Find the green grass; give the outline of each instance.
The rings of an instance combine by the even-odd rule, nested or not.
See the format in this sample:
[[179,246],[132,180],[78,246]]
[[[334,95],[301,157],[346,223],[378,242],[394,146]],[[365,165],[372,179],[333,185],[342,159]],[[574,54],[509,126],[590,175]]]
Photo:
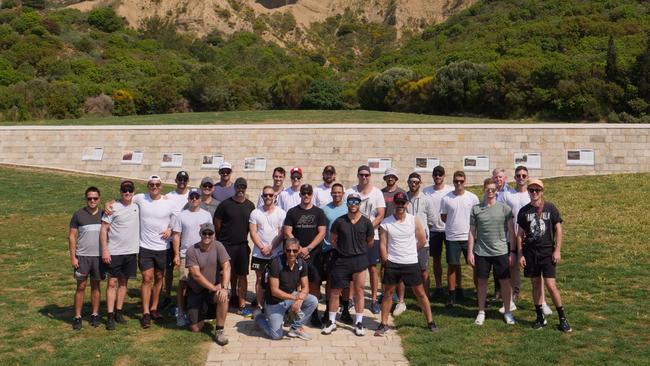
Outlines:
[[[515,314],[520,324],[506,327],[493,305],[489,308],[485,325],[479,328],[473,325],[476,310],[471,298],[452,310],[446,310],[441,302],[433,303],[434,317],[440,328],[439,334],[431,335],[424,330],[422,315],[413,301],[409,299],[409,310],[395,320],[407,355],[413,365],[440,364],[598,364],[646,364],[650,356],[650,321],[647,305],[650,301],[650,256],[647,249],[650,238],[645,211],[650,205],[650,173],[606,176],[546,179],[546,198],[558,206],[565,221],[565,238],[562,262],[558,271],[558,283],[574,333],[565,335],[554,329],[558,315],[552,315],[546,328],[537,332],[529,328],[534,318],[529,282],[523,280],[522,299]],[[88,185],[99,186],[104,200],[117,196],[118,179],[0,166],[0,263],[0,365],[45,364],[59,365],[88,364],[106,365],[119,364],[203,364],[211,338],[207,335],[180,331],[171,323],[144,331],[139,328],[139,278],[130,282],[126,310],[128,325],[109,333],[102,327],[93,330],[85,321],[82,332],[73,332],[70,325],[74,285],[67,252],[67,227],[71,212],[84,205],[83,192]],[[464,267],[464,284],[470,285],[469,268]],[[140,182],[137,189],[142,192],[144,187]]]
[[325,123],[521,123],[521,121],[501,120],[482,118],[443,116],[403,113],[355,110],[320,111],[315,110],[270,110],[264,111],[209,112],[130,116],[122,117],[105,117],[57,120],[38,120],[18,122],[0,122],[0,126],[31,125],[137,125],[172,124],[272,124]]
[[[650,358],[650,317],[647,312],[650,299],[650,256],[647,249],[650,235],[647,225],[648,219],[645,212],[650,205],[650,173],[589,177],[546,179],[546,200],[556,203],[564,219],[564,240],[561,263],[558,268],[558,284],[573,333],[564,335],[555,328],[558,322],[556,311],[549,319],[549,326],[535,332],[530,327],[535,317],[530,282],[522,277],[522,297],[514,314],[520,323],[514,327],[505,325],[495,303],[488,308],[486,322],[481,328],[472,324],[477,312],[474,294],[460,306],[448,311],[440,301],[433,304],[434,319],[441,328],[437,335],[431,337],[423,327],[423,318],[414,300],[409,303],[409,310],[395,320],[408,358],[413,365],[441,364],[500,364],[534,365],[547,364],[634,365],[646,364]],[[469,267],[464,267],[464,287],[472,287]],[[493,292],[491,283],[488,292]]]

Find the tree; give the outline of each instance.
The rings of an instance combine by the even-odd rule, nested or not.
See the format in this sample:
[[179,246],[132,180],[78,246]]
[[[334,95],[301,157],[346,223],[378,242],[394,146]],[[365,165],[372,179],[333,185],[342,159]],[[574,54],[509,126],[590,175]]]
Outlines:
[[637,88],[638,96],[650,104],[650,33],[648,33],[646,47],[644,51],[636,57],[636,60],[632,68],[632,73],[635,84]]
[[618,64],[617,57],[617,53],[614,42],[614,38],[610,35],[608,42],[607,58],[606,63],[605,72],[607,81],[616,83],[620,83],[620,70]]
[[291,74],[281,78],[272,86],[270,90],[274,105],[277,107],[282,108],[297,109],[300,105],[302,103],[303,97],[312,79],[308,76],[297,74]]
[[362,108],[372,110],[389,110],[392,103],[387,100],[387,96],[397,87],[400,82],[406,82],[416,79],[416,75],[412,70],[399,67],[393,67],[379,74],[372,75],[362,82],[358,90],[357,95]]
[[123,28],[124,24],[124,20],[116,14],[113,8],[108,7],[104,7],[91,10],[88,15],[88,24],[100,30],[105,32],[110,33],[117,31]]
[[303,97],[302,103],[301,107],[307,109],[314,109],[329,110],[342,109],[344,105],[343,97],[342,93],[343,89],[341,85],[332,80],[320,79],[316,79],[311,82]]
[[480,111],[481,105],[480,93],[484,78],[487,73],[487,69],[486,65],[473,63],[469,61],[462,61],[460,62],[453,62],[439,69],[436,75],[433,90],[434,110],[447,113],[472,112]]

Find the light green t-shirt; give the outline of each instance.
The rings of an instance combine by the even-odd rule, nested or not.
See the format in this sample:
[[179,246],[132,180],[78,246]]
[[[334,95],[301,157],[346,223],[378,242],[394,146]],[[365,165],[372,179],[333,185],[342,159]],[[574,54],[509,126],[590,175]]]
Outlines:
[[489,207],[483,203],[473,206],[470,215],[470,225],[476,227],[476,235],[473,253],[480,256],[490,257],[508,254],[509,250],[507,242],[506,233],[507,221],[513,217],[511,208],[505,204],[497,201],[495,204]]

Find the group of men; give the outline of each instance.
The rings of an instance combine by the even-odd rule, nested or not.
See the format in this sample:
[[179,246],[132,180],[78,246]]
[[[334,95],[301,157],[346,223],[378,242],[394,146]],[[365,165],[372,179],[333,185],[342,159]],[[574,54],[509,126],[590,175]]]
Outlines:
[[[99,209],[100,190],[90,186],[85,193],[87,205],[73,214],[69,234],[70,256],[76,280],[74,330],[82,329],[81,312],[88,277],[91,283],[91,326],[99,326],[100,281],[108,274],[106,294],[108,331],[125,322],[123,308],[129,278],[135,277],[137,265],[141,270],[142,328],[163,320],[161,298],[170,299],[175,266],[179,268],[175,313],[177,325],[200,331],[207,316],[216,318],[215,342],[224,346],[228,341],[223,328],[229,306],[235,307],[240,315],[252,318],[271,340],[282,338],[284,321],[291,323],[287,336],[312,339],[303,327],[307,319],[324,334],[335,332],[340,308],[339,322],[350,324],[357,336],[364,336],[363,312],[365,305],[364,289],[368,272],[372,313],[382,315],[375,336],[384,335],[395,292],[398,300],[392,313],[395,317],[405,311],[405,286],[412,288],[431,332],[437,331],[429,301],[429,257],[433,257],[434,297],[443,297],[441,256],[443,245],[446,253],[448,293],[447,306],[452,308],[463,296],[460,254],[473,268],[479,311],[474,324],[484,325],[487,283],[491,269],[495,279],[495,295],[503,299],[502,311],[506,324],[515,324],[514,312],[518,298],[520,265],[531,279],[537,317],[533,328],[542,328],[551,312],[544,299],[544,284],[549,291],[560,319],[559,329],[571,332],[555,282],[555,268],[561,258],[562,220],[556,207],[543,200],[544,184],[538,179],[529,179],[526,167],[515,168],[515,189],[509,189],[504,169],[496,169],[483,185],[484,200],[465,190],[465,173],[457,170],[453,175],[453,187],[445,184],[445,170],[441,165],[433,168],[433,185],[423,188],[421,174],[409,173],[406,191],[398,187],[399,172],[389,167],[383,177],[386,184],[381,190],[371,183],[371,169],[364,164],[357,169],[358,183],[347,189],[336,181],[336,169],[328,164],[322,171],[323,183],[316,187],[302,182],[302,168],[296,167],[289,171],[291,186],[284,188],[286,172],[281,166],[273,170],[273,184],[264,186],[255,204],[247,198],[247,181],[242,177],[232,180],[232,165],[224,162],[219,169],[220,180],[216,183],[209,177],[203,178],[198,189],[188,188],[189,174],[183,170],[176,175],[176,189],[162,196],[160,176],[149,176],[146,193],[135,194],[135,184],[128,179],[120,183],[120,199],[106,203],[104,210]],[[256,273],[255,300],[247,304],[247,276],[250,269]],[[320,298],[325,301],[326,309],[321,318],[316,307]]]

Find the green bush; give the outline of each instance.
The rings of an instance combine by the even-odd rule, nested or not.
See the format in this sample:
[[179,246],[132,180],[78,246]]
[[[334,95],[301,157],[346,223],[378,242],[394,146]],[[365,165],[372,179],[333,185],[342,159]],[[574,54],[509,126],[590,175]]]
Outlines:
[[307,109],[331,110],[342,109],[344,106],[343,93],[342,95],[343,89],[341,85],[333,80],[321,79],[312,80],[303,96],[301,107]]
[[97,8],[90,11],[87,18],[88,24],[102,31],[109,33],[115,32],[123,28],[124,24],[124,20],[116,14],[113,8],[107,7],[102,8]]

